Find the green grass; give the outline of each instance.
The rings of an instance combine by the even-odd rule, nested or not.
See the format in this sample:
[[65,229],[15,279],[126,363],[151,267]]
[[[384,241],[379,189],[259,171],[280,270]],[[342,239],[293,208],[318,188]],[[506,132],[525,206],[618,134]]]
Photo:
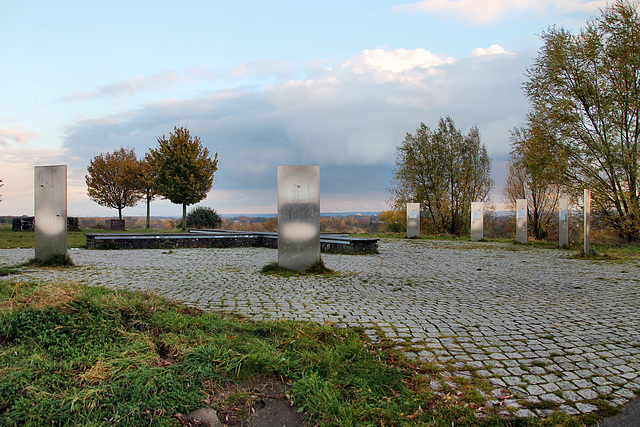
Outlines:
[[306,270],[298,271],[291,270],[281,266],[277,262],[273,262],[266,265],[261,269],[261,273],[269,275],[275,275],[284,277],[301,276],[309,275],[332,276],[338,274],[333,270],[325,266],[323,260]]
[[[171,302],[152,294],[116,291],[73,284],[7,282],[0,282],[0,421],[7,426],[72,425],[124,425],[179,426],[181,418],[192,410],[208,405],[228,414],[246,412],[258,397],[240,385],[262,381],[290,383],[289,396],[303,411],[310,425],[332,426],[471,425],[555,425],[546,420],[522,420],[500,417],[489,409],[483,419],[477,417],[479,393],[470,389],[455,398],[434,395],[427,380],[438,374],[427,365],[407,360],[389,345],[369,343],[360,330],[307,322],[279,321],[252,321],[222,313],[204,312]],[[580,425],[576,418],[557,414],[563,425]],[[220,390],[234,390],[221,397]]]
[[6,276],[14,274],[20,274],[20,268],[16,266],[2,266],[4,267],[0,267],[0,276]]
[[[34,237],[35,233],[32,231],[13,231],[10,227],[0,226],[0,249],[30,248],[34,248]],[[122,233],[103,229],[84,229],[80,231],[71,231],[67,233],[68,243],[68,248],[84,248],[86,244],[86,238],[85,233]],[[132,229],[125,232],[138,233],[181,233],[180,229]]]
[[34,258],[24,263],[18,266],[43,267],[70,267],[74,266],[72,259],[67,255],[55,255],[43,260]]

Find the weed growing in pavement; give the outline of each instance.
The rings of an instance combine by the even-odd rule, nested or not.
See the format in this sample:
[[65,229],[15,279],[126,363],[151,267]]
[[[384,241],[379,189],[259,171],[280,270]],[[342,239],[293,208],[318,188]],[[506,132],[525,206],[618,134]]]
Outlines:
[[559,408],[560,404],[554,401],[548,400],[539,400],[538,402],[534,402],[526,401],[522,402],[522,406],[528,409],[533,410],[556,410]]
[[68,255],[54,255],[44,260],[32,259],[20,265],[22,266],[35,267],[71,267],[75,265]]
[[532,360],[532,365],[537,367],[541,367],[543,368],[549,365],[548,364],[548,363],[544,361],[540,360],[534,360],[533,362]]
[[261,273],[271,275],[276,275],[284,277],[302,276],[309,275],[318,275],[328,277],[340,274],[325,266],[321,259],[318,263],[306,270],[297,271],[291,270],[281,266],[276,262],[273,262],[266,265],[261,269]]
[[5,276],[17,274],[20,274],[21,272],[20,268],[17,266],[2,266],[4,267],[0,267],[0,276]]
[[12,266],[6,266],[0,267],[0,276],[6,276],[14,274],[21,274],[23,267],[37,267],[54,268],[58,267],[63,268],[73,267],[74,263],[68,255],[56,255],[44,260],[39,260],[34,258],[20,264]]

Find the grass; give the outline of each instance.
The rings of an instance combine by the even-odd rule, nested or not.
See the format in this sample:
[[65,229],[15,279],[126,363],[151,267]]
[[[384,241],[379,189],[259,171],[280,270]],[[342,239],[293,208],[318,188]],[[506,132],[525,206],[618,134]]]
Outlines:
[[74,266],[72,259],[67,255],[57,255],[41,260],[34,258],[20,265],[21,266],[44,267],[70,267]]
[[[30,248],[34,248],[34,237],[35,233],[32,231],[15,231],[6,226],[0,226],[0,249]],[[67,234],[69,248],[84,248],[86,244],[86,238],[85,233],[122,233],[103,229],[84,229],[80,231],[69,231]],[[178,233],[182,231],[178,229],[134,229],[126,232],[145,233]]]
[[6,276],[16,274],[20,274],[20,268],[16,266],[2,266],[4,267],[0,267],[0,276]]
[[261,269],[261,273],[271,275],[275,275],[284,277],[301,276],[309,275],[332,276],[338,274],[333,270],[325,266],[323,261],[321,259],[318,263],[306,270],[296,271],[280,266],[277,262],[273,262],[266,265]]
[[[300,407],[310,425],[333,426],[388,425],[558,425],[543,419],[522,420],[497,416],[494,412],[478,409],[479,394],[470,389],[460,396],[437,396],[430,390],[428,379],[437,374],[426,365],[410,361],[388,345],[370,343],[360,330],[306,322],[280,321],[252,321],[222,313],[204,312],[166,300],[152,294],[117,291],[74,284],[8,282],[0,282],[0,418],[5,426],[74,425],[125,425],[178,426],[190,411],[208,405],[233,419],[249,413],[261,396],[246,385],[269,381],[288,384],[288,397]],[[577,419],[564,415],[557,415],[564,425],[581,425]]]

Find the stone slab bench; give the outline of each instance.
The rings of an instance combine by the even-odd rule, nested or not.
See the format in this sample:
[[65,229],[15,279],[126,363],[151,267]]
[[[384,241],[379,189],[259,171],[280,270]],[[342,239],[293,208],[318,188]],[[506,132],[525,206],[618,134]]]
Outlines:
[[[187,233],[85,233],[86,241],[86,247],[90,249],[162,249],[212,247],[218,248],[241,247],[259,247],[278,248],[278,234],[266,232],[242,232],[230,230],[209,230],[191,230]],[[354,254],[371,254],[378,253],[378,239],[353,237],[343,234],[321,233],[321,251],[325,253]]]

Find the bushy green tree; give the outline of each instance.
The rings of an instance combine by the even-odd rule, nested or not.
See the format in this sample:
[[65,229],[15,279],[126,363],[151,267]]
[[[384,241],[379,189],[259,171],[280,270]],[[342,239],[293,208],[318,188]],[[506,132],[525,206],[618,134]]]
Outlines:
[[164,136],[158,138],[159,148],[150,150],[150,155],[154,164],[156,173],[153,186],[158,194],[176,204],[181,204],[183,208],[182,223],[182,229],[186,231],[187,206],[203,200],[212,186],[214,173],[217,169],[218,159],[218,154],[210,158],[208,149],[202,145],[199,137],[191,137],[187,128],[175,127],[168,139]]
[[527,72],[528,80],[525,84],[525,92],[531,104],[528,127],[545,129],[550,138],[544,141],[524,139],[523,144],[534,143],[528,151],[541,163],[551,160],[559,164],[557,169],[563,182],[575,194],[580,194],[585,187],[592,190],[594,214],[603,217],[627,241],[640,240],[640,22],[638,4],[627,0],[618,0],[608,6],[575,35],[563,28],[552,27],[542,35],[543,45],[533,65]]
[[391,190],[393,203],[396,210],[406,209],[405,203],[420,202],[424,220],[432,232],[460,235],[468,231],[471,201],[486,201],[494,182],[490,177],[491,165],[486,148],[481,142],[478,129],[474,126],[465,136],[458,130],[450,117],[440,119],[438,127],[434,132],[422,122],[414,134],[408,133],[396,152],[396,163],[397,167],[394,171],[394,186]]
[[122,219],[122,208],[135,206],[143,197],[138,186],[140,170],[138,161],[134,150],[121,148],[111,153],[102,153],[93,159],[87,169],[88,173],[85,178],[89,198],[100,205],[111,208],[118,209],[119,219]]
[[213,209],[208,207],[198,206],[189,211],[186,219],[187,227],[192,228],[210,228],[214,229],[222,227],[222,219],[218,213]]

